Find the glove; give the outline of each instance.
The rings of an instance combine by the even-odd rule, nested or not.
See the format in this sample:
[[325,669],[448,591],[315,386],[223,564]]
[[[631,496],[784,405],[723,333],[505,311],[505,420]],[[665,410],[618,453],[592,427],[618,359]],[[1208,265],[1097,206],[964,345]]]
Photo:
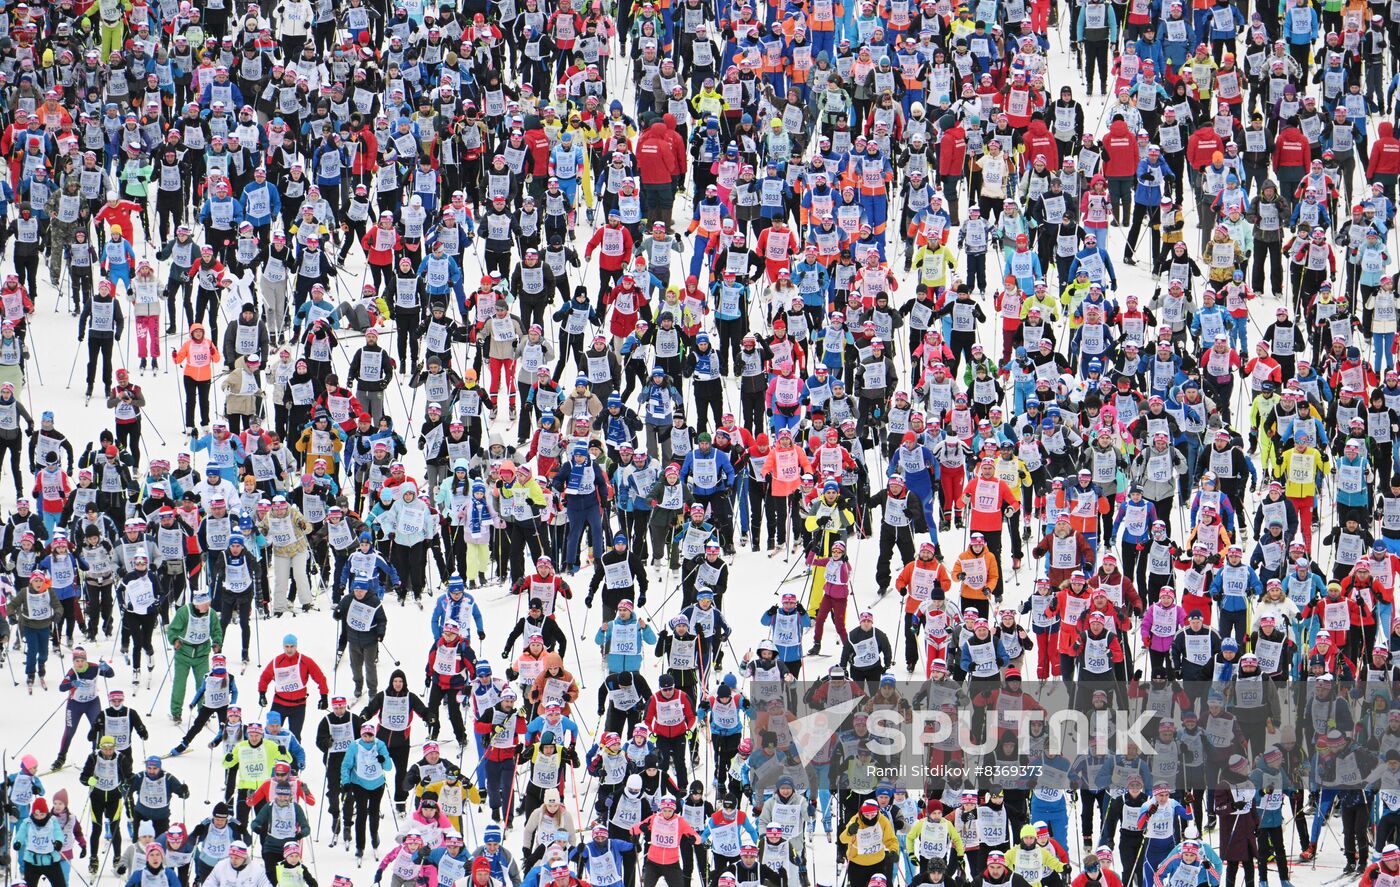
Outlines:
[[636,602],[637,606],[641,608],[646,606],[647,600],[645,593],[641,593]]
[[504,648],[499,656],[503,659],[508,659],[510,654],[509,648]]
[[81,342],[84,340],[85,334],[84,330],[80,327],[78,334],[78,341]]
[[847,834],[851,836],[857,835],[858,828],[858,824],[853,820],[847,827]]
[[334,662],[334,668],[338,669],[344,657],[344,652],[338,652],[335,657]]
[[265,707],[267,706],[267,696],[265,692],[259,692],[259,702],[260,706]]
[[88,855],[88,846],[83,846],[80,850],[79,858],[86,859]]
[[590,592],[589,594],[585,596],[584,603],[586,608],[591,608],[593,603],[594,597],[593,593]]

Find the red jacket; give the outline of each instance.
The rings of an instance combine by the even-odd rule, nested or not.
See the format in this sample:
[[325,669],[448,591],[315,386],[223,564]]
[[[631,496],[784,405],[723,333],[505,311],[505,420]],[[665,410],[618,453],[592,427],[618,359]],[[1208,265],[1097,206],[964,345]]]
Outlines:
[[[1037,119],[1031,121],[1026,128],[1023,138],[1024,152],[1022,156],[1025,167],[1029,168],[1037,155],[1044,155],[1049,170],[1058,170],[1060,166],[1057,143],[1042,120]],[[1134,164],[1134,175],[1136,171],[1136,164]]]
[[680,174],[684,175],[687,169],[688,158],[686,141],[678,131],[678,122],[675,116],[669,112],[663,115],[663,121],[666,127],[665,133],[671,145],[676,164]]
[[1108,177],[1134,177],[1139,163],[1136,139],[1129,129],[1125,120],[1119,116],[1111,125],[1109,133],[1102,138],[1101,143],[1106,159],[1103,172]]
[[548,176],[550,154],[552,147],[548,137],[542,128],[537,127],[526,131],[522,136],[529,150],[530,170],[532,175],[544,177]]
[[1281,130],[1276,139],[1272,160],[1274,170],[1279,171],[1284,168],[1307,170],[1311,161],[1311,147],[1306,137],[1298,127],[1288,127]]
[[1188,140],[1187,153],[1187,159],[1191,166],[1198,170],[1202,169],[1211,163],[1214,153],[1224,151],[1224,142],[1209,124],[1199,128],[1192,133]]
[[1400,174],[1400,139],[1396,139],[1393,133],[1393,123],[1384,122],[1379,125],[1378,136],[1372,143],[1366,173],[1368,178],[1381,174]]
[[[597,229],[586,246],[585,259],[590,260],[596,250],[599,254],[599,269],[611,271],[620,271],[631,259],[633,247],[633,241],[629,228],[619,225],[615,230],[606,225]],[[610,255],[608,246],[604,244],[605,233],[611,231],[621,233],[620,251]]]
[[[688,695],[675,689],[671,699],[661,699],[661,693],[665,691],[659,690],[650,697],[644,718],[644,722],[653,733],[663,738],[677,738],[695,725],[695,714]],[[659,704],[679,703],[681,708],[681,716],[678,723],[666,724],[659,717]]]
[[678,163],[670,136],[673,132],[662,122],[657,121],[650,126],[638,137],[636,144],[636,157],[639,175],[643,185],[672,185],[674,178],[684,174],[684,163]]
[[308,657],[298,652],[290,656],[284,653],[278,655],[264,667],[258,682],[259,693],[264,694],[273,685],[276,672],[281,669],[296,668],[296,679],[303,685],[298,689],[285,692],[277,691],[274,696],[274,703],[286,706],[300,706],[305,704],[308,696],[308,685],[314,681],[323,696],[329,695],[329,687],[324,674],[317,664]]
[[966,166],[967,143],[965,130],[960,123],[944,131],[939,140],[938,153],[938,171],[940,176],[960,176],[964,174]]

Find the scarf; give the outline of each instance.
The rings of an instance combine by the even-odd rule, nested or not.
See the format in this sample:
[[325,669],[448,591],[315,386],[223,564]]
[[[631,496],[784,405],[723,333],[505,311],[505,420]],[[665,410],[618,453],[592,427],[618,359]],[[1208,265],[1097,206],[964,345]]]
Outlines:
[[484,494],[484,484],[475,481],[472,486],[472,494],[468,521],[470,530],[473,535],[480,534],[483,522],[488,518],[489,514],[485,497],[478,498],[474,495],[479,488]]
[[593,460],[585,452],[585,461],[581,464],[572,462],[572,454],[570,457],[571,471],[567,486],[569,494],[582,493],[583,478],[593,472]]

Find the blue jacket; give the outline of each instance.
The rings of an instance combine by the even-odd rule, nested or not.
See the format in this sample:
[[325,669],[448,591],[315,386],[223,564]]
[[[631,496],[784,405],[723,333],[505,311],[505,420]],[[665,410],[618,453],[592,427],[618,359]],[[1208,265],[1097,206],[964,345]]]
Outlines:
[[597,629],[594,642],[604,649],[607,659],[608,672],[639,671],[650,646],[656,644],[657,636],[650,624],[639,627],[637,650],[636,654],[615,653],[610,650],[614,627],[619,623],[623,625],[640,624],[635,613],[626,621],[619,617]]
[[[31,816],[27,816],[21,821],[15,834],[14,847],[19,851],[21,860],[26,865],[44,866],[59,862],[65,839],[64,830],[55,817],[50,815],[42,825],[35,822]],[[36,853],[30,849],[31,833],[36,841],[46,837],[53,842],[49,853]]]
[[[362,738],[352,742],[345,752],[341,767],[341,785],[353,785],[372,790],[383,787],[386,783],[385,774],[392,771],[394,765],[383,740],[375,739],[369,745]],[[361,755],[371,755],[378,758],[381,772],[373,779],[365,779],[358,773],[358,762]]]
[[480,608],[476,604],[472,595],[465,592],[459,600],[453,601],[447,593],[438,597],[430,621],[435,637],[440,637],[443,625],[448,618],[452,618],[461,625],[468,624],[468,619],[475,624],[478,635],[484,634],[483,619]]
[[714,461],[717,484],[711,486],[703,486],[696,482],[692,484],[693,492],[697,495],[708,495],[728,489],[733,485],[736,475],[728,455],[712,446],[708,454],[702,453],[698,447],[687,454],[680,473],[682,484],[693,475],[697,462]]
[[[279,191],[272,183],[266,181],[260,184],[255,181],[245,187],[240,198],[240,203],[244,219],[257,227],[269,226],[274,218],[281,215],[281,199]],[[250,209],[251,198],[261,191],[267,193],[266,213],[258,213]]]
[[798,630],[795,643],[783,643],[774,633],[769,637],[777,647],[779,660],[785,662],[792,662],[800,660],[803,652],[802,643],[803,633],[814,625],[811,615],[800,604],[792,611],[783,611],[780,605],[769,609],[761,616],[761,624],[767,628],[775,627],[779,615],[796,617]]

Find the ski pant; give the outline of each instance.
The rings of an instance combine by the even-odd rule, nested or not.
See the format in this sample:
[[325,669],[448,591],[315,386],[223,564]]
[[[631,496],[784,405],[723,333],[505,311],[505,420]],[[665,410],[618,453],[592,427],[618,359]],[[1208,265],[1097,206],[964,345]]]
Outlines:
[[[53,887],[66,887],[66,880],[60,863],[56,861],[45,865],[38,865],[26,862],[22,866],[24,877],[24,883],[30,887],[38,887],[40,879],[46,878]],[[679,884],[673,886],[679,887]]]
[[326,761],[326,785],[325,802],[331,817],[331,827],[332,835],[343,834],[348,845],[353,816],[354,800],[352,787],[343,785],[340,774],[345,752],[333,752],[328,755]]
[[140,671],[142,651],[154,661],[154,651],[152,639],[158,613],[153,610],[143,615],[137,614],[127,611],[122,614],[123,632],[130,645],[133,676]]
[[250,641],[254,634],[252,619],[253,594],[251,590],[237,594],[225,588],[220,592],[219,620],[227,644],[229,638],[228,630],[235,608],[237,608],[241,634],[241,654],[244,661],[248,660]]
[[90,794],[89,803],[91,819],[91,827],[89,831],[89,853],[91,858],[101,859],[100,846],[104,830],[104,822],[109,822],[111,826],[110,840],[114,860],[120,856],[122,851],[122,835],[119,826],[123,805],[119,788],[108,792],[94,788]]
[[[213,708],[201,704],[199,711],[190,726],[185,733],[181,740],[181,744],[187,746],[201,734],[211,718],[216,718],[221,728],[227,721],[227,707]],[[334,772],[334,777],[338,778],[338,767]]]
[[378,645],[350,643],[348,647],[350,666],[354,688],[354,696],[358,698],[367,686],[370,698],[376,694],[378,685],[377,662]]
[[[643,869],[643,887],[654,887],[663,880],[667,887],[685,887],[685,883],[683,868],[679,861],[667,864],[658,863],[648,858],[645,862]],[[61,882],[57,887],[62,887]]]
[[912,530],[908,525],[900,527],[882,522],[880,531],[876,573],[876,585],[878,590],[887,592],[891,578],[891,559],[894,549],[898,548],[903,563],[907,563],[915,559],[915,549]]
[[455,736],[459,744],[465,744],[466,732],[463,719],[461,704],[458,699],[458,690],[445,688],[435,681],[431,687],[427,704],[430,720],[430,735],[436,740],[440,729],[439,712],[445,700]]
[[209,656],[205,655],[187,658],[177,651],[175,656],[173,677],[170,701],[170,711],[172,718],[179,718],[183,710],[187,680],[192,673],[196,688],[201,686],[209,670]]
[[847,641],[846,616],[846,611],[849,598],[845,596],[838,597],[829,593],[824,593],[815,618],[815,625],[813,637],[814,644],[820,645],[822,639],[826,618],[830,616],[836,632],[843,644]]
[[304,549],[291,556],[273,555],[272,559],[273,575],[272,589],[273,593],[272,610],[274,616],[289,610],[289,593],[291,579],[296,578],[298,591],[303,604],[309,604],[314,598],[309,572],[309,549]]
[[112,366],[113,340],[110,336],[100,335],[89,335],[87,343],[88,360],[86,370],[86,394],[91,395],[95,379],[98,360],[102,361],[102,380],[105,394],[110,391],[113,371]]
[[1261,880],[1265,879],[1270,855],[1272,855],[1281,882],[1287,882],[1289,878],[1287,852],[1285,844],[1283,826],[1261,827],[1257,831],[1258,853],[1258,870]]
[[568,508],[568,532],[566,537],[563,564],[566,571],[579,566],[581,562],[580,549],[585,528],[589,529],[595,563],[600,560],[605,550],[603,519],[600,508],[595,504],[585,508]]
[[81,722],[86,719],[90,727],[95,728],[97,723],[100,711],[100,702],[95,698],[87,702],[78,702],[71,699],[67,702],[65,713],[64,729],[61,740],[58,755],[59,759],[65,757]]
[[210,392],[211,384],[209,380],[197,380],[187,375],[183,377],[185,425],[190,428],[195,427],[195,410],[197,398],[202,425],[208,425],[210,421]]
[[36,673],[41,676],[46,675],[46,662],[51,631],[49,627],[37,628],[25,627],[23,630],[26,647],[25,668],[26,677],[31,681]]
[[367,825],[373,845],[379,846],[379,824],[380,810],[385,790],[383,785],[376,788],[368,788],[354,783],[349,788],[354,808],[354,835],[357,855],[362,854],[365,847],[365,834]]

